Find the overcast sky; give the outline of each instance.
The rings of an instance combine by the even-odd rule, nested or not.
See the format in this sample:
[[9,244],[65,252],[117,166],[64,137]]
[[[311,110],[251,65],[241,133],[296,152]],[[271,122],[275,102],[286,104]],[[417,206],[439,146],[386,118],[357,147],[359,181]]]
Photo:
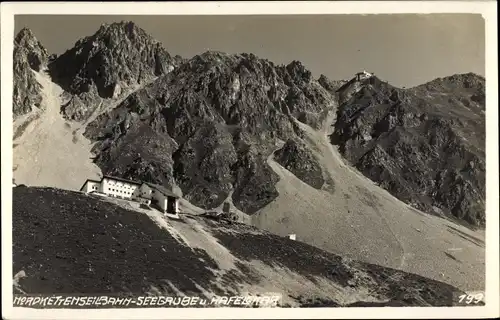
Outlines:
[[485,76],[485,32],[484,21],[479,14],[413,15],[364,15],[240,16],[91,16],[79,15],[15,16],[15,33],[24,27],[29,27],[49,52],[59,54],[72,47],[79,38],[94,34],[101,24],[124,20],[133,21],[162,43],[172,55],[178,54],[187,58],[208,50],[214,50],[232,53],[250,52],[277,63],[287,63],[298,59],[317,77],[322,73],[332,79],[350,79],[356,71],[365,69],[397,86],[413,86],[433,79],[458,73],[474,72]]

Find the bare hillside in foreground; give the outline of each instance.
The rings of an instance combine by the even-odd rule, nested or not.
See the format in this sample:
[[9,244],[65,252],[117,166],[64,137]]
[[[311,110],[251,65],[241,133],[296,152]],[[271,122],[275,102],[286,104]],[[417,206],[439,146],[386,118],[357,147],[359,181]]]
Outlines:
[[20,186],[13,189],[14,200],[13,223],[13,276],[22,273],[24,277],[19,278],[14,289],[16,293],[110,293],[127,295],[152,294],[182,294],[209,297],[214,295],[275,292],[283,295],[282,306],[441,306],[452,305],[460,290],[444,283],[396,270],[346,259],[303,243],[276,236],[242,224],[223,224],[195,216],[184,215],[182,221],[169,220],[152,211],[143,211],[111,203],[104,198],[51,188],[33,188]]

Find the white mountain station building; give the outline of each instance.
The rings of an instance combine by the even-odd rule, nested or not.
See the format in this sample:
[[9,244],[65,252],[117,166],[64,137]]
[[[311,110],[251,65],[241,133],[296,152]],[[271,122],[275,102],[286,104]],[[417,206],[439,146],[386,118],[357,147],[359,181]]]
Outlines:
[[356,80],[360,81],[361,80],[367,79],[373,76],[373,73],[370,73],[366,71],[364,71],[356,73],[355,78],[356,76]]
[[114,197],[136,201],[148,205],[153,205],[159,207],[164,213],[179,214],[179,207],[178,205],[179,197],[169,190],[162,186],[145,182],[140,182],[104,175],[100,181],[98,180],[87,179],[80,189],[80,191],[87,193],[96,193]]

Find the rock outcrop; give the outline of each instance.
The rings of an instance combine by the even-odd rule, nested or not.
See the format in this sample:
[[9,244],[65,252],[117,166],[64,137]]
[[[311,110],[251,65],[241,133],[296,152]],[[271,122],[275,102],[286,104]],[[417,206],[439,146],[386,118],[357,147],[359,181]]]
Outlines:
[[17,35],[14,42],[13,63],[13,112],[14,118],[32,111],[34,107],[40,107],[41,99],[41,86],[37,81],[33,71],[38,72],[45,68],[48,61],[49,55],[47,51],[34,35],[31,30],[27,28],[23,28]]
[[339,89],[338,95],[342,97],[332,142],[339,145],[341,153],[363,173],[402,200],[426,212],[450,214],[473,225],[482,225],[485,221],[485,119],[484,110],[485,78],[472,74],[463,74],[435,80],[423,85],[405,90],[394,87],[374,77],[359,82],[353,81]]
[[291,172],[297,177],[309,185],[317,189],[321,189],[325,182],[323,175],[322,169],[320,165],[309,148],[303,143],[296,139],[289,139],[282,148],[275,152],[276,161],[282,165],[285,168]]
[[144,84],[161,75],[172,71],[178,63],[182,62],[181,57],[172,57],[161,44],[132,22],[119,22],[121,23],[103,24],[94,35],[81,39],[75,43],[75,46],[58,57],[50,65],[50,71],[53,78],[65,91],[73,95],[63,109],[65,116],[73,120],[86,120],[102,99],[116,98],[126,89],[133,85]]
[[337,90],[348,82],[348,80],[332,80],[325,76],[326,75],[321,74],[317,81],[329,92],[332,94],[335,94]]
[[304,135],[296,120],[315,129],[322,128],[327,115],[338,107],[331,142],[339,146],[341,154],[365,175],[403,201],[427,212],[448,214],[474,225],[484,224],[485,174],[485,79],[471,73],[437,79],[426,84],[408,89],[398,89],[372,75],[363,80],[333,81],[322,74],[317,81],[301,62],[294,61],[286,65],[278,65],[250,54],[227,54],[219,52],[206,52],[189,59],[170,55],[161,44],[131,21],[102,25],[95,34],[77,41],[74,47],[57,57],[48,53],[28,29],[23,29],[16,38],[14,53],[14,117],[28,113],[41,102],[40,88],[33,71],[43,70],[47,65],[52,78],[65,90],[68,98],[60,108],[66,118],[85,123],[85,135],[95,143],[96,162],[105,173],[181,188],[186,199],[205,209],[219,207],[230,194],[238,210],[251,214],[273,201],[279,195],[275,187],[279,178],[267,164],[268,158],[284,140],[286,145],[274,154],[277,161],[304,182],[321,189],[324,183],[321,166],[306,145],[300,142]]
[[[142,173],[149,167],[155,166],[155,149],[160,148],[165,159],[156,173],[171,183],[175,181],[181,188],[186,198],[193,203],[207,209],[217,207],[232,193],[233,201],[237,208],[247,213],[253,213],[270,202],[278,195],[275,186],[278,179],[265,160],[273,152],[278,141],[301,136],[301,131],[291,116],[316,128],[331,107],[333,96],[312,78],[311,73],[299,62],[295,61],[285,66],[278,66],[269,61],[251,54],[231,55],[218,52],[206,52],[191,59],[130,96],[114,110],[101,116],[88,126],[86,136],[100,142],[94,146],[98,164],[105,170],[114,168],[130,178],[147,179]],[[132,141],[130,137],[134,135],[130,128],[145,127],[155,138],[156,148],[150,148]],[[127,141],[122,148],[129,148],[134,145],[141,157],[125,160],[129,152],[121,151],[121,141]],[[136,162],[138,167],[133,174],[125,163]],[[160,138],[166,141],[176,141],[168,146]]]

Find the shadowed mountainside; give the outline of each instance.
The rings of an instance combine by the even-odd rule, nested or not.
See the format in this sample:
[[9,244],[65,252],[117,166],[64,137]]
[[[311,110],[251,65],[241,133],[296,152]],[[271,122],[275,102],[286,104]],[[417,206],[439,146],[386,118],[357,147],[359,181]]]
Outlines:
[[293,173],[295,176],[309,185],[317,189],[321,189],[325,182],[322,167],[316,159],[314,155],[305,143],[295,140],[289,139],[282,148],[276,151],[274,155],[278,163],[289,171]]
[[32,70],[39,71],[45,67],[48,61],[49,55],[47,51],[28,28],[23,28],[17,35],[14,42],[13,63],[13,115],[15,119],[22,115],[30,113],[34,107],[40,107],[41,101],[41,87],[37,81]]
[[[280,140],[285,140],[302,135],[291,116],[318,128],[331,107],[332,97],[299,62],[293,62],[286,66],[277,66],[268,60],[260,59],[251,54],[232,55],[216,52],[207,52],[192,59],[133,94],[111,112],[101,115],[87,127],[86,136],[98,142],[94,148],[99,166],[106,172],[131,178],[147,180],[171,185],[175,182],[182,190],[186,199],[198,206],[209,209],[217,207],[232,193],[232,200],[238,209],[250,214],[266,205],[278,195],[275,189],[277,177],[270,169],[265,160],[275,149]],[[140,130],[141,140],[137,134]]]
[[[395,88],[374,77],[366,81],[332,81],[323,76],[316,80],[298,60],[286,65],[278,65],[250,54],[203,53],[188,60],[172,56],[143,30],[131,23],[123,22],[102,26],[95,35],[78,41],[76,46],[50,63],[50,75],[29,71],[36,76],[33,86],[41,83],[49,110],[15,142],[16,173],[27,178],[28,184],[77,189],[81,180],[101,173],[147,181],[182,190],[183,200],[199,210],[219,210],[224,202],[230,202],[246,221],[279,235],[294,233],[305,242],[340,255],[403,270],[450,283],[464,290],[476,290],[484,287],[484,244],[481,232],[472,231],[435,216],[425,215],[406,204],[445,216],[449,214],[474,224],[484,223],[484,151],[484,80],[473,75],[458,75],[441,79],[407,90]],[[329,135],[340,151],[363,175],[345,163]]]
[[459,290],[449,285],[404,272],[341,258],[303,243],[276,236],[242,224],[226,225],[194,216],[184,216],[183,221],[169,220],[153,213],[128,209],[95,196],[49,188],[32,188],[19,186],[13,189],[13,263],[14,275],[23,272],[24,277],[18,278],[14,289],[15,293],[103,293],[127,295],[151,294],[186,294],[209,298],[214,295],[273,292],[283,294],[282,306],[340,306],[379,305],[443,306],[455,304]]
[[178,57],[171,57],[161,44],[132,22],[119,22],[121,23],[103,24],[94,35],[78,40],[73,47],[55,59],[49,66],[51,74],[55,82],[71,95],[71,99],[63,106],[62,110],[67,118],[80,121],[88,119],[101,100],[117,97],[128,88],[134,85],[143,84],[161,75],[172,71],[182,59]]
[[450,214],[459,219],[473,225],[484,225],[485,219],[485,79],[474,74],[461,74],[435,80],[417,87],[405,90],[394,87],[374,77],[358,82],[348,83],[338,90],[340,101],[335,129],[331,137],[333,143],[339,145],[341,153],[361,172],[400,199],[423,211],[438,214]]
[[[316,182],[306,181],[317,187],[322,183],[321,169],[313,156],[299,156],[292,154],[301,149],[303,155],[310,154],[306,146],[292,149],[292,140],[298,147],[303,134],[295,119],[319,131],[329,112],[337,112],[332,142],[338,145],[343,156],[365,175],[403,201],[425,212],[442,215],[450,215],[473,225],[483,225],[485,221],[484,206],[484,128],[484,78],[469,74],[446,77],[406,90],[396,88],[374,77],[363,81],[332,81],[322,74],[317,81],[298,60],[286,65],[278,65],[250,54],[231,55],[219,52],[206,52],[188,60],[171,56],[161,44],[132,22],[124,22],[102,25],[95,34],[77,41],[74,46],[49,64],[51,76],[66,92],[67,98],[61,109],[65,117],[80,122],[86,137],[95,142],[96,163],[104,173],[180,187],[187,200],[205,209],[218,208],[229,196],[238,209],[248,214],[254,213],[276,199],[278,177],[265,160],[285,142],[289,142],[278,152],[279,160],[302,179],[309,177]],[[48,59],[46,52],[36,40],[17,41],[26,52],[32,52],[30,61],[34,68]],[[37,80],[19,76],[17,82],[29,92],[27,102],[16,108],[24,112],[29,104],[37,101]],[[20,33],[17,39],[34,38],[29,30]],[[27,74],[20,64],[19,72]],[[109,106],[104,102],[114,100]]]

